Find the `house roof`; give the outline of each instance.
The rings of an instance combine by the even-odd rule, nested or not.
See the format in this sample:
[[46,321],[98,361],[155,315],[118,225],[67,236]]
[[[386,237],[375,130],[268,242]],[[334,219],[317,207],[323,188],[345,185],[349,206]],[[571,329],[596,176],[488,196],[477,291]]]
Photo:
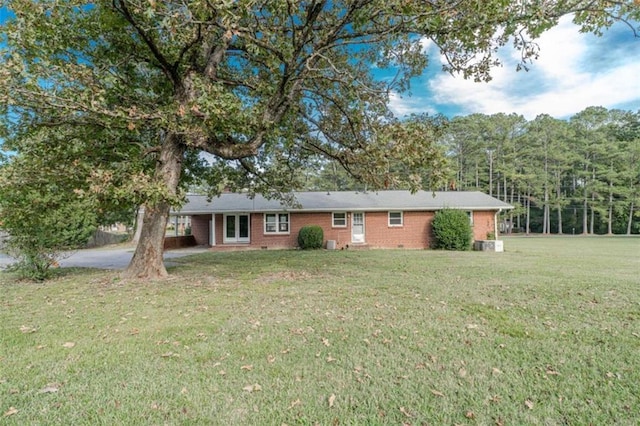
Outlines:
[[375,192],[341,191],[337,192],[293,192],[297,205],[288,205],[284,202],[274,199],[267,199],[260,195],[256,195],[252,199],[248,194],[240,193],[224,193],[208,201],[207,196],[193,195],[188,196],[188,201],[181,209],[171,213],[182,215],[241,212],[268,212],[287,211],[296,212],[305,211],[309,212],[340,211],[392,211],[396,210],[407,211],[432,211],[447,208],[467,210],[477,210],[493,211],[510,209],[514,207],[482,192],[469,192],[449,191],[441,192],[419,191],[413,194],[408,191],[380,191]]

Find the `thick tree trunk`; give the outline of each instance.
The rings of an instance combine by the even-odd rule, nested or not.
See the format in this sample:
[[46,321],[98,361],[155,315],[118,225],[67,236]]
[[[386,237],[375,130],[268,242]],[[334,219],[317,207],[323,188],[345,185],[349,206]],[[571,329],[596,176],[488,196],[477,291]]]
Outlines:
[[140,206],[137,211],[135,223],[135,229],[133,239],[133,243],[136,244],[138,243],[140,239],[140,235],[142,230],[142,226],[144,218],[144,207]]
[[[166,226],[170,211],[170,202],[162,201],[154,204],[148,203],[145,207],[145,211],[140,238],[131,262],[123,274],[124,278],[149,279],[157,279],[164,278],[168,275],[163,262],[163,251]],[[182,160],[184,152],[184,146],[178,136],[173,134],[168,134],[162,145],[154,176],[168,191],[168,196],[176,195],[182,169]]]
[[627,226],[626,235],[631,235],[633,218],[634,206],[634,204],[635,203],[631,202],[629,210],[629,213],[627,222]]

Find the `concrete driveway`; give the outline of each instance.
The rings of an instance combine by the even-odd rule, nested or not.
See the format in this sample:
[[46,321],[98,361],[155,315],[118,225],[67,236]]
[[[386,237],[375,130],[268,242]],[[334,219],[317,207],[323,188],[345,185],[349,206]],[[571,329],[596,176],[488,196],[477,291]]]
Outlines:
[[[135,248],[132,246],[108,246],[100,248],[84,249],[69,253],[69,256],[59,260],[60,267],[83,267],[104,269],[123,270],[129,263],[133,255]],[[177,258],[193,254],[202,253],[207,251],[207,247],[194,247],[168,251],[164,253],[165,265],[171,266],[171,259]],[[0,252],[0,270],[13,262],[13,259]]]

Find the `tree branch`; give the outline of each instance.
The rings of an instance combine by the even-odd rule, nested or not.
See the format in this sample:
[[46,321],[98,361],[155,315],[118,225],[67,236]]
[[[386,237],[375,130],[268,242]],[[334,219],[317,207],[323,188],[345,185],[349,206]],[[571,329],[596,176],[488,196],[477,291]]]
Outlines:
[[138,24],[126,5],[126,0],[112,0],[112,4],[115,10],[119,12],[125,19],[135,30],[142,39],[149,49],[153,56],[158,62],[163,72],[171,81],[175,88],[179,88],[181,82],[176,67],[170,64],[150,35]]

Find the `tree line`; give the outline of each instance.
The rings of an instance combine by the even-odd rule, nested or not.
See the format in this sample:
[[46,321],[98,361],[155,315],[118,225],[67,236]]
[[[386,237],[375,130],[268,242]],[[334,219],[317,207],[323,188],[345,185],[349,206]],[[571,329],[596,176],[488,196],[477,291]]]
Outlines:
[[[440,130],[430,132],[438,135],[438,144],[446,159],[444,177],[434,182],[429,170],[423,170],[424,187],[438,190],[481,191],[515,206],[514,210],[502,214],[503,231],[507,233],[517,232],[551,234],[640,234],[640,113],[600,107],[589,107],[566,120],[554,118],[544,113],[531,120],[526,120],[522,115],[501,113],[492,115],[474,114],[447,119],[440,117],[412,117],[413,121],[423,121]],[[352,179],[334,163],[325,163],[318,172],[309,171],[306,176],[306,189],[326,190],[363,189],[363,185]],[[403,189],[400,185],[391,187],[395,189]],[[395,168],[402,168],[402,164],[396,164]]]

